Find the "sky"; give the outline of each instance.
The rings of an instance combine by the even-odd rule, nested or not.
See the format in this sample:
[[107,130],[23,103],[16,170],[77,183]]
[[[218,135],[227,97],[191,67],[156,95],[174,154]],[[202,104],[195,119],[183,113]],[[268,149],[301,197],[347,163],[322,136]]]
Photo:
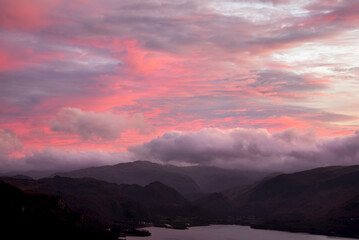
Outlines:
[[174,0],[0,0],[0,171],[29,170],[72,169],[138,160],[144,160],[181,165],[212,165],[222,167],[279,171],[291,171],[323,166],[359,164],[359,28],[359,1],[353,0]]

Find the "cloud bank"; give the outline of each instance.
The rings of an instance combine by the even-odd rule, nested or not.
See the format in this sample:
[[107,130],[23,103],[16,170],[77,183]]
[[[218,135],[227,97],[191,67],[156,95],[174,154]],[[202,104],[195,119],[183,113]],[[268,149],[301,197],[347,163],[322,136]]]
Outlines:
[[211,165],[230,168],[236,168],[262,170],[271,171],[294,171],[324,166],[335,165],[344,165],[359,164],[359,134],[350,137],[330,139],[319,139],[312,133],[301,133],[294,129],[285,130],[271,134],[264,129],[250,129],[236,128],[227,130],[213,129],[204,129],[200,131],[187,133],[177,132],[169,132],[159,137],[141,145],[136,146],[129,149],[137,158],[163,162],[164,163],[182,163],[204,165]]

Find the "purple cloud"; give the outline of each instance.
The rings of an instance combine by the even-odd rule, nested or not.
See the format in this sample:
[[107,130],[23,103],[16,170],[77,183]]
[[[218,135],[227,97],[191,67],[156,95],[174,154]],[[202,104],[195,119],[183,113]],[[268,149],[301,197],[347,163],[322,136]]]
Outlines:
[[237,128],[228,130],[212,129],[206,129],[196,132],[183,133],[181,132],[169,132],[164,135],[144,144],[129,148],[129,151],[135,154],[138,159],[148,159],[154,161],[168,163],[181,163],[205,165],[211,165],[234,168],[252,169],[274,171],[293,171],[331,165],[347,165],[359,163],[359,135],[343,138],[338,138],[325,141],[316,137],[313,133],[301,133],[294,129],[290,129],[272,134],[263,129],[250,129]]

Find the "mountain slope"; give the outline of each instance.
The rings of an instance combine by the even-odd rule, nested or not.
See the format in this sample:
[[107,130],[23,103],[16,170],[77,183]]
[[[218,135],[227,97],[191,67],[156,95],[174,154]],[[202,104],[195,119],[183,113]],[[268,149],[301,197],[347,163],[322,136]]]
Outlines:
[[321,168],[289,174],[283,174],[263,181],[253,186],[235,193],[225,192],[226,196],[230,198],[235,210],[235,215],[247,219],[247,223],[260,227],[328,234],[336,234],[350,236],[359,236],[359,166],[351,166],[343,167],[339,166]]

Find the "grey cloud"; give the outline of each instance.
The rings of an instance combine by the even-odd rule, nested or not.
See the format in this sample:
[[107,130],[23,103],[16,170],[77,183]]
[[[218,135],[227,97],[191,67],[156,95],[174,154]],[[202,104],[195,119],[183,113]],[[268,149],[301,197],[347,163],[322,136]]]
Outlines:
[[359,164],[359,135],[343,138],[332,139],[324,141],[318,138],[312,133],[301,133],[296,130],[292,129],[272,134],[263,129],[248,129],[237,128],[228,130],[210,129],[206,129],[196,132],[183,133],[181,132],[169,132],[164,135],[144,144],[129,148],[129,151],[140,159],[146,159],[168,163],[186,163],[204,165],[215,165],[223,167],[277,171],[293,171],[331,165],[342,165]]
[[[127,4],[118,4],[117,13],[106,16],[105,24],[115,32],[120,35],[126,32],[129,34],[137,36],[147,48],[160,48],[163,50],[181,52],[184,48],[198,46],[203,49],[206,46],[210,46],[212,50],[216,48],[225,49],[229,51],[247,51],[257,53],[262,50],[266,51],[272,49],[276,46],[281,47],[288,43],[294,43],[300,41],[306,41],[331,34],[335,34],[349,28],[354,28],[346,23],[346,18],[355,14],[356,4],[352,1],[348,1],[344,4],[339,3],[330,5],[329,10],[323,12],[311,11],[310,9],[308,15],[299,17],[295,16],[288,17],[286,21],[291,24],[283,29],[282,22],[272,22],[265,24],[254,24],[239,16],[226,16],[212,11],[208,11],[208,4],[216,1],[201,1],[170,3],[167,1],[153,1],[144,3],[138,2]],[[290,3],[295,1],[283,0],[262,0],[257,2],[270,3],[274,5]],[[327,17],[338,13],[339,18],[336,18],[328,23]],[[182,19],[177,17],[191,16],[192,19]],[[240,29],[233,35],[233,28],[238,29],[240,25]]]
[[282,71],[278,71],[269,70],[265,71],[260,71],[256,74],[258,75],[255,82],[248,85],[255,88],[260,87],[269,88],[268,91],[277,93],[281,93],[285,96],[284,94],[288,92],[293,92],[297,93],[306,92],[311,92],[324,89],[327,87],[325,84],[312,81],[316,79],[306,79],[305,77],[288,72]]
[[22,162],[14,169],[19,170],[19,169],[24,170],[70,170],[91,167],[116,164],[120,162],[127,162],[131,160],[130,154],[125,152],[110,152],[98,150],[99,151],[85,151],[65,150],[54,148],[47,148],[41,151],[34,152],[19,160]]
[[101,12],[90,12],[86,14],[72,14],[65,10],[62,15],[57,17],[64,18],[66,21],[74,23],[64,25],[58,24],[45,27],[37,34],[44,39],[61,39],[65,41],[74,38],[84,40],[101,37],[103,39],[113,38],[114,37],[128,39],[137,39],[141,45],[147,48],[155,50],[161,50],[182,54],[189,51],[194,48],[202,48],[211,49],[219,47],[226,49],[231,48],[242,49],[246,48],[242,41],[238,41],[238,36],[242,40],[250,40],[241,34],[237,34],[235,39],[233,39],[233,27],[238,27],[243,21],[240,17],[224,16],[212,12],[208,10],[209,1],[201,1],[197,0],[193,1],[130,1],[115,1],[107,0],[105,4],[101,1],[101,5],[105,5],[108,7],[101,17],[98,17]]
[[[329,13],[318,13],[307,6],[310,12],[308,16],[300,17],[291,16],[286,21],[294,24],[290,27],[282,28],[282,23],[253,24],[240,17],[222,15],[210,9],[209,5],[215,1],[204,1],[200,0],[186,1],[171,1],[165,0],[159,1],[155,0],[149,1],[119,1],[107,0],[93,2],[108,9],[99,8],[97,12],[91,9],[85,14],[81,13],[87,9],[79,6],[75,8],[78,12],[68,11],[68,9],[57,9],[63,14],[54,14],[53,18],[57,20],[62,19],[67,23],[71,21],[72,25],[58,23],[54,25],[44,27],[36,34],[46,39],[58,39],[67,40],[72,38],[85,40],[100,36],[104,39],[113,37],[138,39],[143,46],[156,50],[173,51],[179,53],[186,52],[186,48],[192,49],[204,48],[208,49],[221,48],[230,51],[254,51],[272,49],[274,45],[281,45],[297,41],[303,41],[343,31],[345,29],[354,27],[346,23],[345,19],[357,13],[356,1],[342,1],[346,3],[330,4]],[[296,2],[292,0],[257,0],[257,1],[276,5]],[[327,24],[324,19],[331,14],[338,14],[339,17]],[[315,5],[323,5],[319,2]],[[235,35],[233,29],[237,29]]]
[[149,131],[149,126],[144,119],[142,114],[137,114],[130,116],[122,114],[123,115],[116,114],[109,112],[98,113],[94,112],[86,112],[76,108],[63,108],[50,123],[52,130],[58,132],[77,135],[86,140],[109,140],[119,138],[121,133],[129,129],[133,129],[143,132]]
[[[256,2],[269,3],[275,5],[284,4],[288,4],[295,1],[293,0],[251,0],[251,2]],[[248,2],[248,0],[229,0],[227,1],[238,2]]]
[[[354,16],[357,16],[359,7],[358,1],[352,0],[345,1],[326,1],[324,5],[321,1],[309,1],[303,6],[303,10],[308,11],[304,16],[296,16],[288,17],[284,20],[289,24],[285,27],[281,27],[280,23],[269,23],[260,27],[260,29],[268,29],[265,35],[259,34],[257,38],[252,38],[246,43],[250,46],[257,46],[261,50],[267,50],[272,51],[277,48],[285,48],[287,44],[290,48],[291,44],[297,44],[301,42],[305,42],[314,40],[329,36],[332,36],[354,28],[355,24]],[[275,5],[284,3],[289,3],[292,1],[276,1],[268,0],[267,2],[271,2]]]
[[349,137],[339,138],[327,140],[320,144],[317,151],[303,151],[305,152],[297,151],[293,151],[290,156],[297,159],[306,159],[306,161],[319,163],[324,166],[331,165],[348,165],[359,164],[359,134],[357,133],[354,135]]

